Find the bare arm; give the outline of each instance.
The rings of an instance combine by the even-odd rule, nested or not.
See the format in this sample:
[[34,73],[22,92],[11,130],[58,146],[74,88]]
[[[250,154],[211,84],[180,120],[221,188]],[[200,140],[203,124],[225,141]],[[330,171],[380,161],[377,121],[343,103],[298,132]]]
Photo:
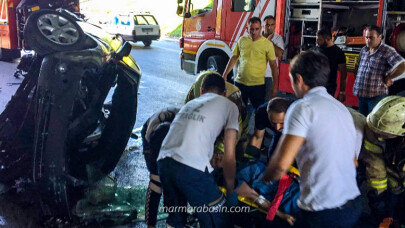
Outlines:
[[[275,44],[274,43],[272,40],[273,36],[274,38],[274,32],[273,34],[268,36],[267,39],[272,43],[274,48],[275,54],[277,58],[283,55],[284,51],[284,50]],[[284,45],[284,42],[282,42],[282,45]]]
[[273,80],[273,82],[270,93],[272,97],[276,96],[278,89],[278,83],[279,79],[278,68],[276,62],[276,60],[270,60],[269,63],[271,69]]
[[282,56],[284,52],[284,50],[279,47],[275,45],[274,46],[275,54],[277,58],[278,58]]
[[223,76],[223,77],[225,81],[227,80],[227,76],[233,68],[237,62],[238,60],[238,56],[234,55],[229,59],[229,60],[225,70],[222,76]]
[[239,187],[235,190],[238,195],[241,196],[245,197],[251,200],[252,201],[256,200],[259,195],[256,191],[249,186],[245,181],[243,181],[240,187]]
[[226,129],[224,133],[224,150],[225,150],[224,154],[223,167],[224,172],[225,184],[227,191],[228,195],[232,193],[234,188],[234,185],[236,169],[235,150],[237,134],[237,130],[233,129]]
[[265,129],[261,130],[256,129],[255,128],[254,133],[250,141],[250,143],[251,145],[256,147],[256,148],[260,149],[261,147],[265,132]]
[[354,159],[354,163],[356,168],[358,168],[358,164],[359,166],[358,161],[355,155]]
[[354,75],[354,78],[356,78],[358,71],[359,66],[359,62],[357,61],[355,64],[354,71],[353,70]]
[[344,63],[338,65],[338,68],[341,74],[340,83],[340,92],[338,96],[339,101],[344,102],[345,100],[345,91],[347,80],[347,73],[346,64]]
[[385,77],[385,82],[387,86],[391,86],[393,84],[392,79],[396,78],[397,77],[405,72],[405,62],[403,62],[397,66],[390,74]]
[[305,141],[305,138],[299,136],[289,135],[282,135],[279,142],[275,152],[268,165],[265,173],[262,179],[264,183],[271,181],[277,180],[284,174],[285,174],[288,169],[292,164],[295,158]]

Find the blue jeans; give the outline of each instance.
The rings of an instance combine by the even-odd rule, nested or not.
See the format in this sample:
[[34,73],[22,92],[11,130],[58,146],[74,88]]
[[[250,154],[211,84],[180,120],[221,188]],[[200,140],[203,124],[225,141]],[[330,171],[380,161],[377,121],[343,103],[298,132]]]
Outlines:
[[322,228],[326,227],[331,228],[350,228],[355,227],[360,216],[362,208],[361,203],[359,195],[357,198],[348,201],[347,203],[340,207],[331,209],[327,209],[320,211],[309,211],[301,210],[297,219],[296,223],[298,228]]
[[[242,169],[237,172],[237,188],[244,182],[245,182],[253,189],[261,195],[263,195],[267,200],[272,201],[278,189],[279,181],[275,181],[270,184],[264,184],[261,180],[264,174],[266,169],[266,165],[261,162],[256,162]],[[283,212],[293,215],[298,214],[299,210],[297,203],[300,193],[299,184],[294,180],[284,193],[278,209]]]
[[222,192],[218,188],[215,182],[212,174],[207,171],[203,172],[178,162],[170,158],[165,158],[158,161],[159,174],[163,189],[164,201],[165,207],[169,209],[169,215],[166,221],[170,225],[174,227],[185,227],[186,223],[187,215],[186,211],[170,211],[170,208],[185,208],[187,205],[187,201],[193,207],[197,207],[202,208],[203,211],[196,211],[200,224],[204,227],[229,227],[228,214],[219,211],[226,203],[226,199]]
[[358,97],[359,101],[358,103],[359,105],[359,112],[365,116],[367,116],[372,110],[377,103],[381,100],[387,96],[388,95],[382,95],[378,96],[369,98],[365,97]]

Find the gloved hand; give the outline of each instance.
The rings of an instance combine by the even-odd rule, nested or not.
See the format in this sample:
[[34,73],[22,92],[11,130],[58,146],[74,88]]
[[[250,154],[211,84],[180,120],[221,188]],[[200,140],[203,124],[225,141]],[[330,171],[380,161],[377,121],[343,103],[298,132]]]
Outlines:
[[370,191],[367,195],[369,202],[369,206],[371,210],[371,217],[373,221],[369,221],[372,223],[377,225],[378,224],[385,218],[389,217],[393,217],[393,215],[394,214],[390,213],[394,211],[390,208],[390,203],[391,193],[387,190],[378,195],[377,191]]

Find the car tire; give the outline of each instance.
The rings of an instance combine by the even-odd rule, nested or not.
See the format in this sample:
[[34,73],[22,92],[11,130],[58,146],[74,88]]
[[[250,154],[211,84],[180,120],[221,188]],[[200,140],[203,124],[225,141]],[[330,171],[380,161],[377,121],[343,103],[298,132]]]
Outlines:
[[35,51],[42,56],[56,52],[80,50],[84,48],[85,39],[85,35],[81,27],[78,25],[73,17],[53,10],[40,10],[33,12],[28,18],[24,30],[24,35],[25,41],[31,49]]
[[207,62],[207,70],[212,70],[216,71],[221,74],[224,72],[225,68],[225,64],[226,64],[223,57],[219,55],[216,55],[208,57]]
[[144,46],[149,47],[151,45],[152,41],[153,40],[149,40],[147,41],[143,41]]

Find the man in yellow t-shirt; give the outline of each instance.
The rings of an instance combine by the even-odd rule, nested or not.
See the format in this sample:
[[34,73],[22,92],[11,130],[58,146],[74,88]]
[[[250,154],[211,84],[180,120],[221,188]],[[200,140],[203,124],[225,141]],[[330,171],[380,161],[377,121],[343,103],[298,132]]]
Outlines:
[[255,109],[265,102],[265,73],[267,65],[267,62],[269,62],[273,77],[273,84],[270,90],[271,96],[275,96],[278,89],[278,72],[276,62],[276,58],[273,44],[267,39],[261,35],[261,20],[257,17],[251,17],[248,22],[248,29],[249,35],[244,36],[239,39],[233,52],[233,54],[228,63],[223,75],[224,80],[226,80],[227,76],[239,59],[238,73],[234,83],[240,90],[242,94],[242,100],[246,104],[249,99]]

